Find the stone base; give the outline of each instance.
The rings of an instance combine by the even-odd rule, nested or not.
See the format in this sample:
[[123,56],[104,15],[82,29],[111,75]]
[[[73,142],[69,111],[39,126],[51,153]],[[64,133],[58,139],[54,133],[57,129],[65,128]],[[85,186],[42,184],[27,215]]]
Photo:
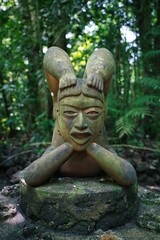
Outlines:
[[52,230],[64,232],[69,232],[79,234],[88,234],[99,229],[106,230],[122,225],[130,221],[137,211],[137,187],[133,186],[129,188],[116,185],[99,178],[56,178],[51,183],[38,187],[34,188],[27,186],[23,178],[20,185],[21,199],[21,208],[31,220],[42,222],[46,227],[50,227]]

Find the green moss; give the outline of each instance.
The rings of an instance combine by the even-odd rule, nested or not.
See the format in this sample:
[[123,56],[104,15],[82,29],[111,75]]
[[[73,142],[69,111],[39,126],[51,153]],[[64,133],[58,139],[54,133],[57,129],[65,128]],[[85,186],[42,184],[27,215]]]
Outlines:
[[138,222],[141,227],[147,228],[153,230],[160,231],[160,215],[158,215],[150,213],[146,213],[146,214],[141,215],[139,218]]
[[148,205],[160,205],[160,194],[157,194],[153,192],[149,191],[149,192],[142,194],[140,197],[141,202],[142,202]]
[[[75,232],[80,231],[84,234],[94,230],[98,228],[105,229],[111,228],[125,223],[131,219],[134,214],[136,209],[135,196],[135,190],[116,185],[117,184],[106,182],[101,183],[99,178],[77,179],[69,179],[65,178],[60,180],[56,180],[52,183],[35,188],[30,188],[26,186],[22,186],[21,198],[27,206],[26,212],[29,216],[33,216],[35,219],[43,221],[47,223],[54,222],[52,228],[57,230],[61,229],[63,231],[67,230]],[[128,197],[128,193],[130,197]]]
[[140,204],[141,208],[140,215],[137,220],[138,224],[142,227],[152,230],[160,231],[160,194],[155,193],[155,192],[148,191],[140,195],[139,200],[140,198]]

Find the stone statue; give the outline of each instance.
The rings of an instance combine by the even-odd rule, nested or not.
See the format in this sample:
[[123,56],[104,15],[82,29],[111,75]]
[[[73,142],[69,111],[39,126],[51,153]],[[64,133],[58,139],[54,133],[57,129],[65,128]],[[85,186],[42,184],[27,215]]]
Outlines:
[[72,65],[66,52],[57,47],[51,47],[44,56],[44,67],[49,89],[53,93],[54,107],[53,115],[55,120],[55,126],[51,146],[40,158],[36,160],[27,167],[24,172],[24,178],[27,184],[33,187],[39,186],[48,181],[55,176],[84,177],[90,177],[99,176],[103,174],[107,174],[117,183],[123,186],[132,186],[136,181],[136,173],[131,164],[114,153],[109,148],[107,141],[106,131],[104,123],[106,118],[107,101],[107,97],[111,82],[112,76],[115,70],[115,64],[112,54],[106,49],[102,48],[94,51],[87,63],[83,79],[76,78]]

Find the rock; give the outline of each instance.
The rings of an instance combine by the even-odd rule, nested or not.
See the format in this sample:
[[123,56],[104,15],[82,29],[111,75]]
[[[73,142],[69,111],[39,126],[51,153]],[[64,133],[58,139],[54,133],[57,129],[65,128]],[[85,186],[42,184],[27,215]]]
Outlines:
[[155,179],[149,176],[147,176],[146,180],[146,184],[149,185],[154,185],[155,183]]
[[141,162],[137,164],[137,170],[136,168],[137,172],[145,172],[148,168],[149,166],[147,162]]
[[138,175],[138,178],[139,182],[146,182],[147,178],[147,175],[145,174],[142,174]]
[[124,240],[124,238],[117,236],[117,234],[116,233],[111,231],[110,229],[109,231],[105,232],[104,233],[100,235],[100,240]]
[[1,190],[1,194],[4,196],[13,197],[18,197],[19,195],[19,184],[15,184],[10,186],[6,186]]
[[141,194],[139,198],[141,203],[139,208],[139,212],[137,220],[137,222],[141,227],[146,228],[153,230],[159,231],[160,233],[160,194],[159,194],[149,191],[146,190],[143,194]]
[[57,178],[51,183],[35,188],[27,186],[23,179],[21,182],[21,206],[23,210],[29,218],[36,221],[40,220],[44,224],[57,231],[63,231],[84,234],[88,234],[98,229],[107,230],[122,225],[131,220],[136,213],[137,209],[137,186],[129,187],[125,187],[119,186],[113,183],[99,181],[101,178],[85,178],[81,179],[71,178]]
[[0,191],[0,239],[3,240],[15,240],[15,239],[19,240],[18,235],[18,233],[19,229],[23,228],[23,225],[22,225],[25,220],[24,219],[20,213],[17,208],[17,199],[2,195]]
[[[142,224],[138,223],[139,217],[148,214],[155,212],[154,213],[155,216],[159,216],[159,212],[160,212],[159,208],[160,204],[159,202],[160,194],[154,195],[154,192],[149,191],[145,188],[139,187],[138,193],[139,203],[139,210],[137,214],[137,221],[135,216],[129,223],[116,228],[114,228],[111,230],[104,231],[99,229],[92,233],[88,235],[65,233],[67,232],[57,232],[45,225],[40,221],[34,222],[36,221],[29,221],[20,214],[18,204],[18,198],[15,198],[6,196],[6,197],[2,196],[0,191],[0,205],[6,205],[15,204],[17,208],[17,214],[10,218],[1,220],[0,225],[0,239],[3,240],[22,240],[26,239],[31,240],[41,240],[39,239],[50,240],[104,240],[108,239],[113,240],[156,240],[160,239],[160,235],[159,230],[153,229],[149,227],[145,218],[143,222],[141,220]],[[148,222],[154,219],[150,216]]]
[[114,230],[114,232],[118,235],[120,232],[121,234],[122,235],[124,240],[159,240],[160,238],[160,234],[152,230],[149,230],[145,228],[145,229],[141,227],[138,227],[137,225],[129,223],[122,227],[118,229]]
[[16,206],[13,204],[8,204],[8,205],[2,202],[0,202],[0,221],[4,220],[8,220],[6,219],[11,218],[16,215],[17,211]]

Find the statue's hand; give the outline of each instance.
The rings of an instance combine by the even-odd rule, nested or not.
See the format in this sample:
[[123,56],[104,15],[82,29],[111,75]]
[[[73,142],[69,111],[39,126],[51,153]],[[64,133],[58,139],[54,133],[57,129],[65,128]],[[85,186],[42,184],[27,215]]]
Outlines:
[[38,186],[44,183],[48,180],[60,169],[62,165],[66,162],[73,152],[73,148],[71,144],[66,142],[65,143],[47,153],[42,155],[41,157],[30,164],[25,170],[24,174],[24,178],[27,184],[34,187],[37,186]]
[[104,81],[101,73],[100,72],[98,73],[94,73],[96,72],[89,74],[87,78],[87,85],[96,89],[100,91],[103,91],[104,85],[103,81]]
[[77,82],[76,77],[73,73],[66,73],[62,75],[59,82],[59,88],[62,89],[76,85],[76,80]]
[[95,143],[91,143],[87,148],[87,153],[94,153],[92,152],[96,151],[97,148],[98,150],[99,144]]
[[[62,145],[66,148],[65,150],[67,153],[69,153],[67,152],[73,153],[74,150],[72,144],[68,143],[70,142],[66,142]],[[64,154],[65,154],[65,153],[64,152]]]

